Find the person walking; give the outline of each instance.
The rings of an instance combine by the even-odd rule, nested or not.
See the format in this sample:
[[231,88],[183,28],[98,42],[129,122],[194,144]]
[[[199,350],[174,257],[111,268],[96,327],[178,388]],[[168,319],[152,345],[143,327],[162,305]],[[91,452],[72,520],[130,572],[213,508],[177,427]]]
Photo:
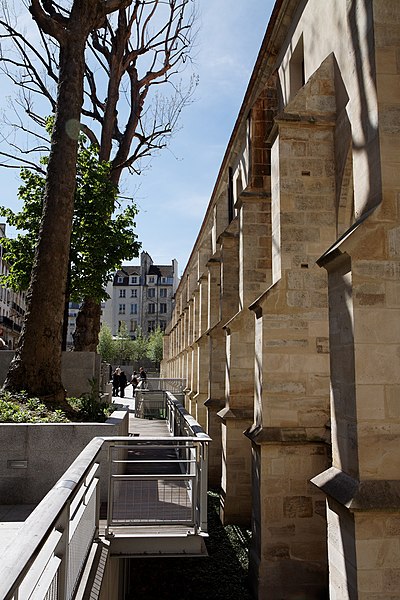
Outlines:
[[121,370],[118,366],[114,371],[112,377],[113,392],[112,393],[113,396],[118,396],[119,394],[120,380],[120,374]]
[[148,389],[147,382],[147,374],[143,367],[141,366],[139,370],[139,376],[142,383],[141,384],[141,388],[144,389]]
[[132,393],[133,395],[138,384],[138,379],[136,371],[133,371],[133,373],[131,377],[132,391]]
[[125,395],[125,388],[127,384],[127,378],[125,373],[124,370],[122,370],[120,371],[119,380],[120,396],[122,399]]

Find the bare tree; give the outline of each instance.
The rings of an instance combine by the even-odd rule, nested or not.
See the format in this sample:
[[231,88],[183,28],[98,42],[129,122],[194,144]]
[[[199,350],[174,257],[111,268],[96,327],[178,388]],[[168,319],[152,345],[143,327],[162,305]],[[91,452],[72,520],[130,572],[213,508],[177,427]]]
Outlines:
[[[122,9],[107,19],[102,27],[91,32],[88,45],[89,49],[85,69],[85,85],[81,127],[90,140],[99,147],[99,160],[112,161],[111,179],[118,186],[124,169],[140,174],[143,159],[163,148],[175,128],[181,110],[190,99],[196,81],[192,77],[187,86],[182,87],[176,76],[188,60],[194,37],[195,10],[193,0],[144,0]],[[4,36],[11,38],[17,51],[17,57],[4,56],[3,68],[22,91],[19,103],[34,122],[40,123],[43,118],[34,109],[32,95],[37,94],[47,99],[52,110],[56,105],[49,82],[58,83],[58,65],[52,42],[43,38],[41,49],[29,43],[11,24],[10,16],[5,14],[2,22]],[[95,298],[85,298],[77,322],[74,340],[76,350],[96,350],[100,323],[100,306]],[[161,84],[171,87],[172,93],[167,98],[158,92]],[[18,78],[14,75],[17,68],[23,74]]]
[[28,393],[63,404],[66,395],[61,380],[61,349],[62,327],[74,199],[76,172],[77,143],[83,98],[83,82],[85,66],[85,47],[90,32],[103,25],[108,14],[130,4],[132,0],[73,0],[68,16],[53,0],[31,0],[29,9],[40,30],[53,38],[59,46],[59,71],[57,91],[55,122],[52,137],[47,174],[43,213],[38,242],[27,299],[27,311],[19,344],[4,385],[5,389],[13,391],[25,389]]

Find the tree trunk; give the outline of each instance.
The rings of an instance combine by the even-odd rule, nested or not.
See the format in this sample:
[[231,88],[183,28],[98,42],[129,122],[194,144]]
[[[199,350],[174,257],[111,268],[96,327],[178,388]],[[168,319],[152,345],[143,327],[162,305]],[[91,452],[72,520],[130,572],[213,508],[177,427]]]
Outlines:
[[15,391],[26,390],[30,395],[63,403],[65,392],[61,379],[61,345],[65,298],[76,179],[77,136],[83,97],[84,52],[86,36],[82,39],[71,34],[60,52],[60,66],[57,109],[49,159],[43,214],[27,300],[27,311],[19,344],[4,385],[5,389]]
[[83,351],[96,352],[98,344],[98,340],[100,328],[101,305],[98,300],[91,298],[85,298],[83,303],[79,310],[79,311],[76,321],[76,327],[73,335],[74,343],[74,351]]

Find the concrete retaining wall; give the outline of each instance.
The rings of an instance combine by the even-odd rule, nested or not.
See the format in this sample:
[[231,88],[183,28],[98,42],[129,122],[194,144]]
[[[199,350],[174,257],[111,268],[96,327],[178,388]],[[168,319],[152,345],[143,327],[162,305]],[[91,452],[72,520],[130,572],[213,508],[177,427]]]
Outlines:
[[[129,413],[124,410],[114,411],[106,423],[29,424],[12,424],[6,423],[0,424],[0,504],[37,504],[53,486],[92,438],[98,436],[128,436]],[[106,448],[101,452],[101,499],[105,502],[107,495],[107,478],[108,470],[106,462]]]
[[[67,396],[74,397],[79,397],[82,393],[90,391],[89,379],[95,378],[99,383],[101,380],[101,357],[97,353],[91,352],[62,352],[62,381],[64,386],[67,391]],[[2,351],[0,354],[0,386],[4,383],[10,363],[14,355],[14,351]]]

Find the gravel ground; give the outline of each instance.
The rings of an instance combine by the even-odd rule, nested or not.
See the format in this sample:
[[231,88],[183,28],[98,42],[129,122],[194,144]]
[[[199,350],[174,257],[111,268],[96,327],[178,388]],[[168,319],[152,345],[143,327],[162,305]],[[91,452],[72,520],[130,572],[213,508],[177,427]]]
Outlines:
[[250,531],[234,526],[223,527],[218,516],[218,494],[209,493],[209,537],[206,543],[209,556],[205,558],[161,558],[135,559],[131,561],[130,575],[127,584],[128,591],[125,600],[251,600],[246,579],[248,566],[247,551],[250,538]]

